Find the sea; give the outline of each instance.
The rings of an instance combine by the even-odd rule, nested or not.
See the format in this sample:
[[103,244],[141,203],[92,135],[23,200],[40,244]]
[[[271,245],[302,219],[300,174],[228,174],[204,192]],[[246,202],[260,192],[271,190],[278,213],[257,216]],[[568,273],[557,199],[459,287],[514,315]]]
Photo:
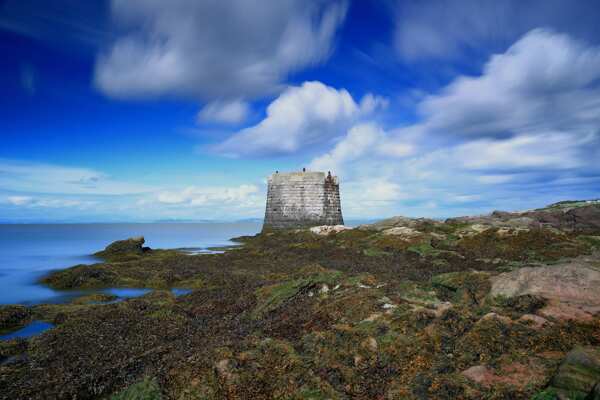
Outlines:
[[[91,255],[114,241],[136,236],[144,236],[146,241],[145,246],[164,249],[182,249],[190,253],[210,252],[210,248],[235,244],[228,239],[243,235],[254,235],[262,229],[262,222],[236,222],[234,223],[108,223],[86,224],[0,224],[0,304],[14,304],[31,305],[43,303],[61,303],[83,294],[79,291],[60,291],[51,289],[38,283],[39,279],[53,271],[70,267],[79,264],[92,264],[100,261]],[[122,297],[133,297],[146,293],[149,289],[137,288],[109,288],[102,291]]]

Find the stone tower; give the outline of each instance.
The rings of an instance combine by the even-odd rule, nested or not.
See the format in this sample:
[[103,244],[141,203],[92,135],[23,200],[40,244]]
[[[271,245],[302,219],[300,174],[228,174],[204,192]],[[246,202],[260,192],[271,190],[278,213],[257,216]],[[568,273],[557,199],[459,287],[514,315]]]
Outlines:
[[344,223],[341,211],[339,188],[337,177],[321,172],[303,172],[280,173],[276,172],[269,177],[264,228],[282,228],[305,227],[324,225],[339,225]]

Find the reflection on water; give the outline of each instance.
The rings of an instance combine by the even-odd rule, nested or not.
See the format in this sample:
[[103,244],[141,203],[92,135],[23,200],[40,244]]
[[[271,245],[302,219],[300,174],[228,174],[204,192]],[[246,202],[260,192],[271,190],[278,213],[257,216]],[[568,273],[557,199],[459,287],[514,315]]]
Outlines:
[[26,326],[20,329],[5,335],[0,335],[0,340],[9,340],[19,338],[27,338],[41,333],[53,327],[53,325],[47,322],[41,321],[34,321]]
[[[193,249],[200,253],[212,252],[209,248],[233,245],[229,238],[245,235],[252,235],[260,231],[262,224],[253,222],[242,223],[169,223],[147,224],[0,224],[0,304],[18,304],[61,303],[87,293],[80,291],[56,291],[36,283],[42,277],[52,270],[65,268],[79,264],[91,264],[99,261],[90,255],[114,241],[140,235],[145,237],[147,246],[155,248],[184,248]],[[106,289],[112,294],[122,297],[135,297],[146,293],[147,289]]]
[[114,295],[120,298],[129,298],[138,297],[148,293],[153,289],[141,288],[110,288],[108,289],[103,289],[102,292],[107,294]]
[[192,290],[190,289],[176,288],[172,288],[171,291],[175,296],[180,296],[188,294],[192,292]]

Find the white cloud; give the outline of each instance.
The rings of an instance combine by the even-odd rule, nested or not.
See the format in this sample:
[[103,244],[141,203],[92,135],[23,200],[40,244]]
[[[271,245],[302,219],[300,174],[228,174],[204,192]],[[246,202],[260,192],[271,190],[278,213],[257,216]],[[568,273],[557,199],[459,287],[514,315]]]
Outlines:
[[389,101],[386,97],[378,96],[368,93],[360,100],[360,107],[361,111],[365,114],[369,114],[373,112],[378,109],[386,109],[389,105]]
[[473,0],[411,1],[398,1],[396,11],[395,47],[402,60],[415,61],[438,59],[460,61],[462,56],[468,56],[471,60],[478,51],[503,48],[530,30],[539,27],[548,27],[592,40],[598,40],[598,22],[600,11],[595,0],[581,0],[574,2],[559,0],[505,0],[499,1]]
[[153,221],[161,219],[226,220],[260,216],[264,210],[264,185],[244,184],[225,186],[190,186],[183,188],[175,187],[172,182],[164,182],[156,186],[144,186],[113,179],[101,172],[85,168],[33,163],[15,160],[0,159],[0,213],[2,221],[50,221],[54,220],[69,221],[74,220],[97,221]]
[[218,206],[235,203],[239,206],[255,206],[259,198],[258,194],[259,190],[257,186],[253,185],[241,185],[237,187],[201,187],[193,186],[187,187],[181,190],[175,190],[161,191],[157,196],[157,202],[165,204],[172,205],[196,207],[213,205]]
[[299,87],[289,87],[267,107],[265,118],[259,124],[241,130],[213,149],[219,153],[231,156],[251,156],[273,154],[286,154],[293,153],[305,147],[319,143],[323,143],[343,133],[354,121],[386,103],[383,99],[370,95],[365,96],[365,100],[358,105],[345,89],[337,89],[327,86],[320,82],[305,82]]
[[497,170],[531,168],[544,168],[567,169],[584,166],[588,162],[579,155],[580,148],[587,140],[573,136],[567,133],[556,133],[558,134],[522,135],[504,140],[496,140],[484,139],[468,142],[457,147],[453,157],[461,163],[466,169],[493,169]]
[[71,167],[49,164],[26,162],[8,159],[0,159],[0,190],[21,192],[76,194],[99,194],[108,195],[131,194],[148,192],[152,189],[143,185],[115,180],[103,173],[87,168]]
[[600,124],[600,88],[594,84],[600,77],[600,47],[589,46],[566,35],[538,29],[529,33],[509,48],[505,53],[493,56],[485,66],[482,76],[472,77],[459,77],[438,94],[426,97],[419,105],[418,110],[425,120],[425,129],[457,135],[484,136],[503,136],[525,132],[529,134],[568,131],[574,135],[583,136],[596,133]]
[[20,206],[30,204],[33,200],[33,198],[29,196],[8,196],[6,199],[7,202],[11,204],[16,206]]
[[4,197],[4,202],[16,207],[37,208],[74,208],[72,207],[85,208],[97,203],[91,201],[84,201],[75,199],[58,197],[54,196],[48,197],[49,196],[37,197],[18,195]]
[[201,99],[255,97],[276,91],[289,73],[324,61],[330,55],[337,30],[345,18],[347,1],[293,0],[271,2],[266,6],[253,0],[215,1],[175,0],[167,2],[155,0],[112,0],[111,11],[114,19],[123,32],[111,46],[98,57],[95,73],[95,84],[106,94],[117,97],[139,97],[169,95],[178,96],[189,96]]
[[379,157],[383,156],[394,157],[403,157],[411,154],[414,150],[412,144],[400,142],[393,139],[377,125],[371,123],[367,124],[362,124],[352,127],[347,134],[330,152],[316,158],[310,163],[310,168],[317,170],[330,170],[340,174],[343,164],[351,162],[367,155],[370,157]]
[[211,102],[204,106],[200,111],[197,119],[199,123],[213,123],[234,124],[238,124],[245,121],[250,111],[249,104],[246,102],[239,100],[234,100],[232,101],[217,101]]

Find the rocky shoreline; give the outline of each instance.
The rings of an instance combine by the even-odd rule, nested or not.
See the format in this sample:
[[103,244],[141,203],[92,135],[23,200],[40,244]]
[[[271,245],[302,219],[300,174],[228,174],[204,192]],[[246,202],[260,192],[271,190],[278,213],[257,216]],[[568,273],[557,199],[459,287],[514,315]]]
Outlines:
[[[144,296],[117,302],[107,294],[86,295],[67,304],[0,307],[0,329],[14,329],[34,320],[50,322],[55,327],[34,338],[0,341],[0,399],[275,399],[600,399],[600,201],[560,202],[545,208],[518,213],[496,212],[486,216],[455,218],[442,221],[397,217],[357,228],[327,227],[302,230],[266,231],[252,237],[237,238],[243,245],[218,254],[189,255],[175,250],[155,250],[145,247],[143,237],[116,242],[97,254],[104,262],[57,271],[43,279],[43,283],[55,289],[154,288]],[[170,288],[191,289],[190,293],[175,297]]]

